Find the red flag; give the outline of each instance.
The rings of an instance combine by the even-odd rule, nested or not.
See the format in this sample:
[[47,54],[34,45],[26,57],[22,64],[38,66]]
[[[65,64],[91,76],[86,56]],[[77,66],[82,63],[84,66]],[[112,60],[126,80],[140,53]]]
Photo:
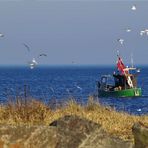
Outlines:
[[117,66],[118,70],[122,73],[120,74],[124,74],[124,69],[126,68],[121,58],[119,57],[118,56]]

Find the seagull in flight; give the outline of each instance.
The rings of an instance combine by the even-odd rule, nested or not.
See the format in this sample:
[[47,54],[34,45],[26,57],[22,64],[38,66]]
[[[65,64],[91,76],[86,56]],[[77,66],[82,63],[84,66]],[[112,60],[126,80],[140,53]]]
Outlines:
[[140,73],[140,69],[137,69],[136,72],[139,73]]
[[137,5],[133,5],[131,8],[131,10],[135,11],[137,9],[136,6]]
[[30,69],[34,69],[35,65],[34,67],[34,64],[30,63]]
[[145,29],[145,32],[147,36],[148,34],[148,29]]
[[[38,63],[34,57],[32,60],[28,62],[29,65],[31,69],[33,69],[37,66],[35,65],[38,65]],[[48,55],[44,53],[40,53],[38,56],[34,56],[38,59],[40,57],[44,57],[42,56],[46,57]],[[31,49],[27,44],[23,43],[22,42],[23,46],[28,50],[29,53],[31,50]]]
[[46,58],[47,54],[43,53],[41,55],[40,53],[38,57],[45,56]]
[[146,30],[141,30],[140,33],[141,36],[145,35],[144,34],[148,35],[148,29],[144,29]]
[[37,64],[38,64],[36,60],[35,59],[34,57],[31,62],[29,62],[30,69],[34,69]]
[[131,30],[132,29],[128,28],[127,27],[126,32],[131,32]]
[[38,64],[35,59],[34,57],[32,60],[32,64],[33,62],[36,66]]
[[123,45],[124,39],[117,39],[118,43],[119,41],[121,45]]
[[145,33],[145,31],[143,30],[142,31],[141,29],[140,34],[142,37]]
[[141,110],[142,109],[138,109],[136,110],[140,112]]
[[23,44],[30,53],[30,48],[27,44],[23,43]]
[[0,37],[4,37],[4,34],[0,33]]
[[66,91],[69,95],[70,94],[70,90],[67,88],[66,87]]
[[49,87],[49,88],[52,92],[53,94],[55,92],[53,88],[54,87]]
[[83,90],[82,89],[80,86],[76,85],[76,86],[79,90]]

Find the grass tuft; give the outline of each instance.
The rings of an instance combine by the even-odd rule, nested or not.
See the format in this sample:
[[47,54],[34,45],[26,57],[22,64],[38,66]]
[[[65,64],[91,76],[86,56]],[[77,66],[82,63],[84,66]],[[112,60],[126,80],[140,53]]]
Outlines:
[[91,120],[96,123],[100,123],[103,127],[109,134],[117,136],[125,140],[133,140],[132,129],[133,124],[136,122],[140,122],[146,126],[148,126],[148,117],[147,115],[143,116],[140,116],[130,115],[126,113],[122,112],[118,112],[113,109],[110,107],[102,106],[97,102],[95,102],[93,97],[92,96],[88,98],[88,103],[84,106],[81,105],[76,103],[76,101],[72,100],[68,101],[57,107],[57,106],[58,105],[54,103],[56,107],[50,104],[47,105],[40,101],[38,101],[32,98],[23,99],[21,98],[17,98],[15,102],[11,101],[8,102],[8,104],[0,106],[0,124],[5,124],[18,125],[22,124],[29,125],[48,125],[55,120],[66,115],[76,115]]

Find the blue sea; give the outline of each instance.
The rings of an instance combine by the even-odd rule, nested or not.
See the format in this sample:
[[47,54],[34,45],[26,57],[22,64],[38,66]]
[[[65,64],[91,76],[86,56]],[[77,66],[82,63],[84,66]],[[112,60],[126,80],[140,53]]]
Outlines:
[[[101,75],[106,74],[112,74],[115,68],[109,67],[85,66],[59,66],[55,67],[37,67],[34,69],[30,69],[27,67],[0,67],[0,103],[6,103],[9,98],[14,99],[18,96],[30,96],[43,101],[46,102],[50,101],[50,99],[54,98],[57,100],[62,100],[74,98],[77,102],[85,104],[87,101],[89,96],[94,95],[92,96],[97,96],[97,87],[96,82],[100,79]],[[148,114],[148,67],[142,67],[138,79],[138,83],[142,90],[143,96],[136,98],[96,98],[102,105],[108,105],[114,108],[119,111],[125,111],[131,114],[141,115]]]

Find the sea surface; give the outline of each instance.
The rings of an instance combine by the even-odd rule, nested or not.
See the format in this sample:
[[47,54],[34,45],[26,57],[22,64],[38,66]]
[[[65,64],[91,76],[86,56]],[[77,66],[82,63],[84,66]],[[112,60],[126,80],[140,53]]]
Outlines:
[[[97,82],[103,74],[112,74],[115,68],[109,67],[85,66],[62,66],[56,67],[37,67],[34,69],[30,69],[27,67],[0,67],[0,103],[6,103],[9,98],[14,99],[18,96],[26,97],[31,96],[37,99],[47,102],[51,99],[55,98],[62,101],[62,100],[74,98],[77,102],[85,104],[87,101],[89,96],[94,95],[92,96],[97,96]],[[125,111],[131,114],[138,114],[136,115],[148,114],[148,67],[141,67],[141,73],[139,74],[138,81],[139,86],[142,88],[142,92],[143,96],[135,98],[96,98],[100,103],[104,105],[109,105],[120,111]]]

